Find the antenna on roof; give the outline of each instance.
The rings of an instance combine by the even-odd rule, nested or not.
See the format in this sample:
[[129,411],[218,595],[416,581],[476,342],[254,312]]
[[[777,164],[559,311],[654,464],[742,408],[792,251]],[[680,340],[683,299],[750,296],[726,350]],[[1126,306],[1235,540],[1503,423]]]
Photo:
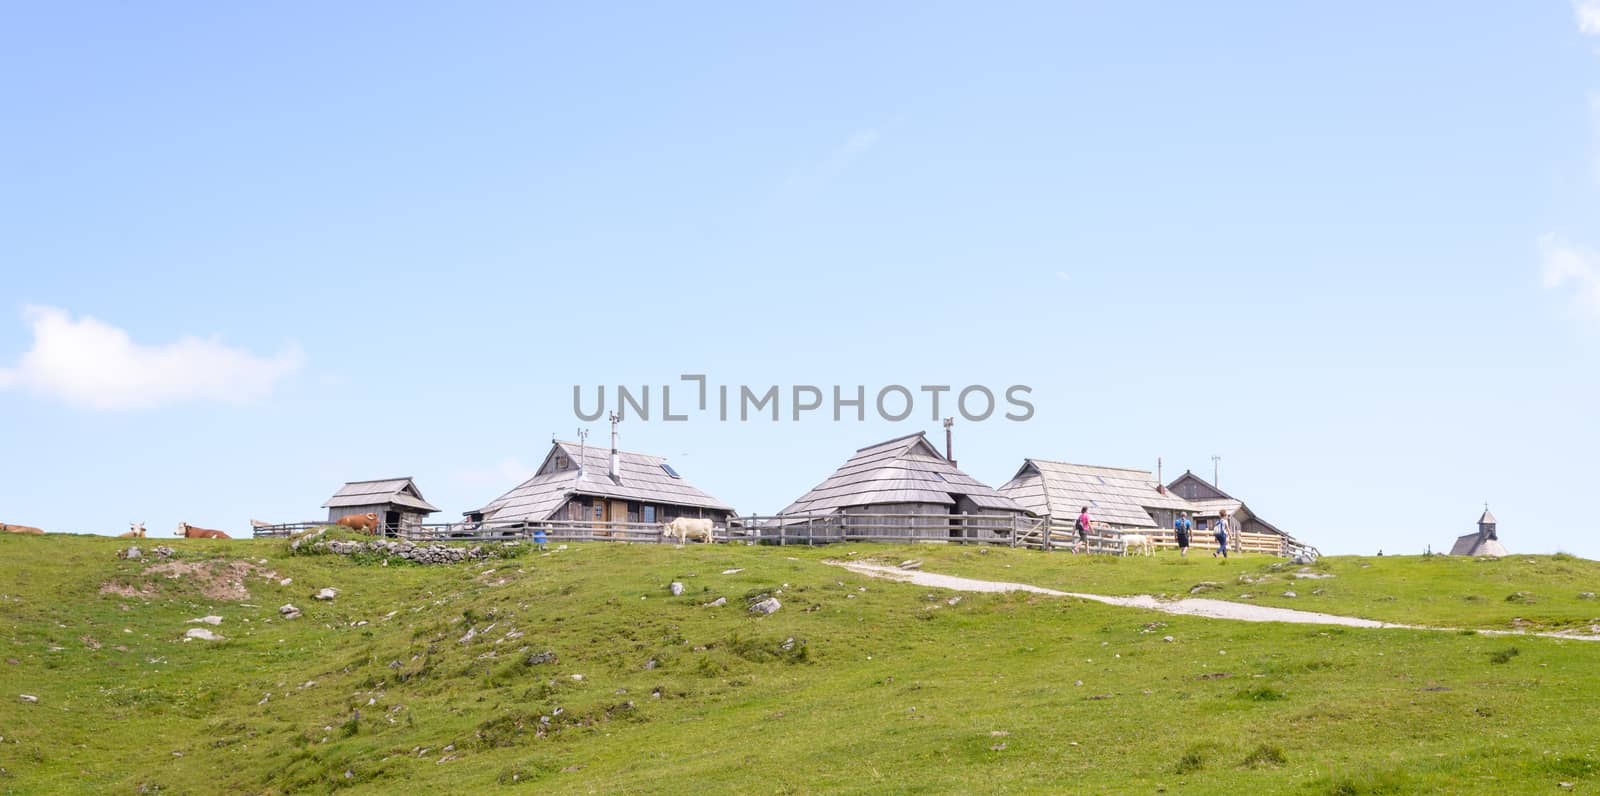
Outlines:
[[1211,458],[1214,465],[1213,486],[1220,489],[1219,479],[1220,467],[1220,462],[1222,458],[1220,455],[1213,455]]
[[586,456],[586,442],[589,432],[585,429],[579,428],[576,433],[580,443],[580,456],[578,457],[577,474],[577,480],[581,481],[583,477],[583,463]]
[[617,424],[622,420],[617,412],[610,412],[611,432],[611,447],[609,463],[610,467],[609,475],[613,482],[620,482],[619,473],[619,457]]
[[956,463],[953,457],[952,440],[953,417],[947,417],[943,419],[943,425],[946,435],[946,448],[945,455],[950,464],[954,467]]

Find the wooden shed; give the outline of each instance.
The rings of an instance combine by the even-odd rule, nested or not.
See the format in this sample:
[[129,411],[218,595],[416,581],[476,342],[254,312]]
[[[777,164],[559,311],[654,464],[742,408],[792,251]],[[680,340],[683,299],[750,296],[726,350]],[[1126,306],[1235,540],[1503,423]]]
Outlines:
[[1146,530],[1172,527],[1174,512],[1188,509],[1188,502],[1164,489],[1153,473],[1145,470],[1076,464],[1032,458],[1026,459],[1013,478],[998,489],[1000,493],[1013,499],[1030,513],[1072,524],[1086,506],[1092,521],[1119,530]]
[[333,522],[346,515],[376,513],[386,535],[394,535],[402,529],[411,529],[424,522],[427,516],[440,510],[425,500],[411,477],[396,478],[348,482],[335,493],[323,506],[328,509],[328,521]]
[[[991,515],[1014,517],[1024,513],[1023,506],[958,469],[927,440],[925,434],[920,432],[859,449],[831,476],[790,504],[780,514],[811,516],[845,514],[905,515],[906,536],[923,535],[909,529],[927,523],[923,518],[956,515]],[[961,525],[951,523],[950,536],[966,536]],[[874,518],[878,525],[893,525],[892,518]],[[894,535],[891,527],[882,535]]]
[[663,457],[560,441],[555,441],[534,476],[479,509],[465,513],[474,522],[561,520],[608,522],[663,523],[678,517],[707,517],[724,526],[733,508],[688,483]]
[[1208,532],[1214,528],[1222,510],[1227,510],[1233,527],[1238,531],[1249,534],[1272,535],[1292,539],[1289,534],[1257,515],[1242,501],[1228,494],[1190,471],[1186,472],[1167,486],[1170,492],[1185,499],[1188,504],[1188,510],[1193,518],[1196,532]]

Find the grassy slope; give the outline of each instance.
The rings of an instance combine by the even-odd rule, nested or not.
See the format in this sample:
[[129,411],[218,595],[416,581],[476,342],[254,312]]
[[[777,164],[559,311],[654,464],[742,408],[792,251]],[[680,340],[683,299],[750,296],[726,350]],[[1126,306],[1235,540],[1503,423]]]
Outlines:
[[[987,579],[1015,581],[1079,592],[1116,595],[1157,594],[1188,596],[1192,588],[1207,581],[1218,586],[1201,591],[1201,596],[1404,623],[1451,627],[1508,630],[1583,629],[1600,622],[1600,601],[1579,595],[1600,592],[1600,562],[1564,556],[1513,556],[1498,560],[1437,556],[1331,557],[1305,568],[1292,566],[1273,556],[1237,556],[1224,562],[1194,550],[1187,559],[1165,550],[1153,557],[1106,557],[996,549],[981,554],[974,547],[928,546],[887,550],[858,546],[860,554],[898,563],[908,557],[923,559],[930,571]],[[1317,580],[1293,576],[1300,571],[1334,576]],[[820,555],[841,555],[837,549]]]
[[[185,559],[263,560],[292,586],[255,577],[245,602],[205,599],[192,577],[170,580],[114,558],[115,539],[0,537],[0,665],[7,691],[0,700],[0,792],[116,791],[209,792],[392,791],[402,783],[421,792],[536,791],[583,792],[1151,792],[1361,793],[1435,788],[1463,792],[1546,792],[1562,781],[1600,784],[1600,744],[1587,708],[1600,694],[1600,643],[1219,622],[1022,595],[965,595],[957,606],[923,588],[863,579],[818,562],[847,550],[593,545],[488,564],[432,568],[364,565],[333,557],[288,557],[282,542],[171,542]],[[1118,593],[1170,590],[1267,562],[1095,563],[1001,550],[985,555],[941,548],[890,549],[861,545],[861,553],[923,558],[934,569]],[[1336,561],[1325,589],[1379,588],[1388,560]],[[1456,600],[1425,601],[1398,590],[1406,621],[1462,624]],[[1517,589],[1552,595],[1570,588],[1562,569],[1589,562],[1550,562]],[[222,614],[221,643],[179,642],[187,618]],[[747,616],[744,596],[782,588],[783,611],[768,618]],[[113,578],[155,590],[143,599],[98,593]],[[309,600],[309,592],[330,584],[343,592],[332,604]],[[558,653],[556,664],[525,665],[528,651]],[[291,600],[306,616],[285,623],[275,609]],[[535,737],[540,716],[554,716],[548,737]],[[665,588],[677,578],[690,590],[676,599]],[[1444,583],[1482,575],[1446,569]],[[730,598],[726,608],[700,607],[718,595]],[[468,627],[494,628],[463,644]],[[17,702],[15,693],[38,694],[39,704]]]

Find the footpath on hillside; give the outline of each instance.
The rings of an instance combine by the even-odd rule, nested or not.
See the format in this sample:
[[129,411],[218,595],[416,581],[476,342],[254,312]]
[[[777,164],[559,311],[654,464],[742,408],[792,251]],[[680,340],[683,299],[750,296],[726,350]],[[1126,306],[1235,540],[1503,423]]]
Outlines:
[[[1075,598],[1118,606],[1148,609],[1172,614],[1251,622],[1274,622],[1371,628],[1458,632],[1463,629],[1391,623],[1361,618],[1203,598],[1183,598],[1175,600],[1162,600],[1150,595],[1112,596],[1062,591],[1021,583],[982,580],[855,561],[828,561],[827,563],[865,576],[895,580],[922,586],[960,591],[990,593],[1020,591],[1052,596]],[[1522,635],[1591,641],[1600,641],[1600,636],[1563,632],[1531,632],[1496,630],[1477,630],[1484,635]]]

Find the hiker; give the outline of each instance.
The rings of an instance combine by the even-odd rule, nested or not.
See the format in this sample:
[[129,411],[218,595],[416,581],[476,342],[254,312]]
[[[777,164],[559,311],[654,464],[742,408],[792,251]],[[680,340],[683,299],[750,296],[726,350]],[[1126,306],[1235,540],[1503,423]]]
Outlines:
[[1078,553],[1079,547],[1081,544],[1085,553],[1089,552],[1088,541],[1088,532],[1091,525],[1091,521],[1087,511],[1087,506],[1083,506],[1077,519],[1075,525],[1077,538],[1072,550],[1074,554]]
[[547,539],[545,529],[541,526],[534,529],[533,538],[538,550],[543,551],[547,550]]
[[1219,517],[1215,525],[1214,535],[1218,545],[1218,550],[1212,554],[1214,558],[1220,553],[1224,559],[1228,558],[1227,544],[1228,540],[1229,523],[1227,510],[1221,510]]
[[1175,515],[1174,524],[1174,532],[1177,545],[1180,551],[1180,556],[1185,557],[1190,544],[1190,536],[1192,528],[1192,522],[1185,513],[1180,512]]

